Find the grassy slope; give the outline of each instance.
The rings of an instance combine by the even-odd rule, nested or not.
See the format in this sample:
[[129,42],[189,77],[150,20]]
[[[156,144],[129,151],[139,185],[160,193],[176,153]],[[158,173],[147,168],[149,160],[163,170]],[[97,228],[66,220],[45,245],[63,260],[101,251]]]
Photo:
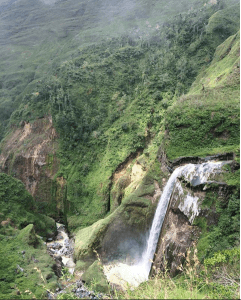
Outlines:
[[239,147],[239,51],[239,33],[229,38],[217,48],[212,64],[206,69],[200,73],[193,85],[188,94],[180,98],[173,106],[168,109],[166,119],[166,127],[169,131],[166,141],[167,156],[171,159],[181,156],[190,156],[194,155],[205,156],[205,155],[232,151],[236,151]]
[[89,225],[106,215],[110,208],[110,194],[111,176],[118,166],[132,153],[144,149],[144,157],[149,167],[155,158],[158,148],[161,144],[164,131],[164,122],[170,114],[166,115],[166,110],[180,95],[188,90],[199,70],[208,64],[220,39],[219,33],[215,31],[206,33],[206,25],[210,16],[220,7],[214,6],[204,6],[201,11],[193,10],[180,16],[175,17],[173,21],[163,26],[161,30],[155,31],[149,39],[138,41],[129,36],[123,36],[95,45],[80,49],[75,54],[75,58],[61,64],[56,70],[54,74],[48,76],[40,82],[35,81],[30,84],[25,96],[21,99],[22,105],[11,115],[11,124],[19,124],[20,120],[31,121],[47,113],[51,113],[56,127],[60,135],[60,148],[59,155],[61,166],[58,176],[64,176],[67,180],[67,193],[69,222],[72,229]]
[[[1,17],[0,50],[0,100],[2,128],[0,126],[0,132],[4,132],[8,120],[11,114],[18,106],[22,97],[28,90],[27,86],[30,82],[41,81],[48,74],[53,73],[59,64],[76,56],[77,50],[89,45],[123,35],[129,35],[134,38],[143,39],[148,37],[153,31],[157,23],[160,25],[176,14],[185,11],[189,8],[190,3],[185,0],[181,1],[176,5],[169,1],[167,5],[165,1],[139,1],[133,5],[124,0],[120,2],[98,1],[61,1],[52,6],[45,5],[39,1],[20,0],[0,11]],[[203,1],[193,0],[191,4],[193,8],[202,6]]]
[[54,262],[50,256],[46,253],[46,247],[38,235],[36,235],[35,231],[43,237],[55,235],[56,227],[54,220],[46,216],[38,214],[34,209],[35,205],[33,198],[25,189],[23,184],[19,181],[1,172],[0,177],[0,219],[1,223],[0,228],[0,253],[1,257],[0,266],[0,297],[6,299],[15,299],[41,298],[46,296],[46,289],[53,289],[57,284],[57,279],[52,268]]

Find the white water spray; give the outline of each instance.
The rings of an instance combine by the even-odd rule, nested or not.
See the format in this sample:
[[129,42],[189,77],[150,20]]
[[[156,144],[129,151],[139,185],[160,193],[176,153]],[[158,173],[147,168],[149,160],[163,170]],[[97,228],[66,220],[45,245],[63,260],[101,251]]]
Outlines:
[[147,246],[143,252],[141,260],[136,264],[131,266],[121,263],[114,265],[110,265],[104,266],[104,270],[107,277],[110,282],[116,283],[126,287],[125,282],[133,286],[138,286],[142,282],[148,280],[152,262],[159,238],[162,226],[171,196],[178,178],[182,177],[194,186],[206,183],[212,174],[216,174],[221,172],[221,167],[228,162],[208,162],[201,164],[189,164],[179,167],[173,172],[168,181],[160,198],[155,214],[152,224],[147,242]]
[[161,229],[165,216],[171,195],[175,185],[176,181],[177,178],[181,171],[184,167],[178,167],[172,174],[167,183],[165,187],[162,195],[159,201],[155,214],[147,243],[147,247],[142,256],[141,262],[140,263],[143,267],[143,272],[146,280],[148,279],[149,273],[151,268],[152,262],[157,245]]

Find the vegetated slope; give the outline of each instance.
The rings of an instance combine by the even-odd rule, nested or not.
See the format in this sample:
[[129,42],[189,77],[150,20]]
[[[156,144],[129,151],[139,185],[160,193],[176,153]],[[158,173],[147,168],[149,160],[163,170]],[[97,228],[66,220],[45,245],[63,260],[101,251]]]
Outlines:
[[[199,218],[196,223],[201,229],[202,234],[198,247],[201,259],[211,257],[215,251],[237,245],[239,222],[239,133],[239,116],[238,103],[239,77],[238,58],[239,36],[236,32],[239,26],[235,17],[238,12],[237,5],[217,11],[220,5],[205,5],[201,11],[192,11],[178,16],[148,38],[138,42],[131,36],[124,36],[83,48],[75,52],[73,59],[65,61],[46,77],[32,82],[18,99],[19,107],[12,113],[8,132],[14,131],[21,121],[31,122],[51,114],[54,124],[59,134],[59,145],[58,156],[61,167],[56,175],[67,181],[66,196],[67,203],[64,212],[67,216],[70,230],[77,230],[98,221],[99,222],[85,229],[85,238],[94,245],[93,235],[98,235],[106,224],[121,211],[127,219],[127,224],[138,223],[139,219],[150,221],[154,207],[153,202],[159,197],[157,191],[165,182],[165,175],[160,167],[160,152],[166,153],[168,159],[174,159],[180,156],[203,156],[230,151],[235,153],[235,162],[222,179],[228,184],[228,196],[224,202],[220,202],[215,196],[215,189],[208,194],[204,206],[217,210],[219,217],[217,226],[208,228],[204,218]],[[14,281],[21,292],[28,288],[36,297],[42,297],[43,293],[42,284],[35,286],[35,282],[40,282],[39,277],[33,278],[33,283],[26,283],[30,273],[35,274],[31,265],[27,266],[38,255],[40,264],[49,259],[42,255],[41,243],[34,233],[30,223],[37,224],[36,229],[41,228],[42,224],[36,211],[24,210],[19,200],[25,197],[22,185],[9,176],[2,174],[3,211],[1,218],[1,239],[3,252],[13,248],[13,255],[8,255],[2,269],[11,270],[1,274],[1,284],[5,293],[11,295]],[[55,276],[43,265],[47,272],[43,278],[55,286]],[[26,274],[20,270],[15,276],[16,260],[21,268],[26,268]],[[17,187],[21,191],[9,190],[5,182],[10,182],[10,188]],[[18,253],[23,248],[28,249],[25,257]],[[224,15],[230,22],[221,22]],[[28,203],[33,203],[27,194]],[[87,251],[91,244],[85,244]],[[16,91],[11,90],[12,95],[16,95]],[[34,246],[41,249],[33,249],[30,245]],[[108,216],[103,221],[99,219]]]
[[211,65],[198,75],[188,94],[182,97],[167,110],[166,119],[166,128],[168,131],[168,137],[166,141],[166,146],[168,157],[173,159],[181,156],[200,155],[202,156],[227,151],[233,151],[239,147],[239,83],[240,65],[239,58],[240,44],[239,32],[235,35],[230,37],[217,48]]
[[12,298],[16,299],[25,298],[41,298],[46,296],[46,289],[50,289],[56,287],[57,279],[53,271],[54,261],[46,252],[46,248],[42,240],[35,232],[39,233],[42,237],[52,237],[56,232],[56,226],[54,220],[44,215],[37,213],[35,203],[31,195],[25,189],[23,183],[1,172],[0,177],[0,219],[1,223],[0,228],[0,249],[1,253],[0,272],[0,298]]
[[[227,37],[223,32],[227,26],[225,25],[220,37],[219,31],[210,29],[211,16],[219,9],[219,5],[207,5],[198,11],[193,10],[178,16],[173,21],[162,26],[161,30],[156,32],[148,39],[139,42],[129,36],[124,36],[78,50],[78,56],[72,60],[64,62],[53,75],[47,77],[40,82],[34,82],[28,86],[29,92],[21,101],[21,105],[11,116],[11,124],[19,124],[20,120],[30,121],[51,113],[56,128],[60,135],[60,144],[59,157],[61,161],[61,168],[57,176],[63,176],[67,181],[67,211],[71,227],[86,226],[103,217],[110,211],[111,201],[112,175],[121,163],[132,154],[144,151],[149,163],[155,158],[157,150],[161,143],[164,132],[165,111],[182,94],[186,92],[201,69],[208,65],[219,42]],[[236,14],[237,6],[223,9],[223,14],[227,13],[227,18],[230,18],[230,8]]]
[[[119,252],[125,253],[136,258],[143,246],[140,241],[136,246],[136,241],[139,237],[137,228],[145,233],[146,227],[143,221],[148,222],[157,198],[157,186],[161,189],[166,180],[165,164],[169,164],[165,157],[165,150],[169,159],[179,157],[186,151],[187,155],[183,160],[179,159],[179,163],[198,160],[211,154],[219,154],[219,158],[235,157],[232,163],[224,167],[223,174],[216,174],[218,177],[205,186],[195,187],[179,178],[184,187],[192,188],[190,196],[199,195],[199,214],[192,225],[187,220],[186,215],[175,206],[175,201],[182,201],[181,195],[175,199],[175,192],[172,193],[173,201],[166,216],[160,238],[159,246],[163,246],[160,252],[165,264],[156,263],[158,252],[154,261],[153,271],[158,274],[154,279],[144,283],[135,290],[125,292],[121,297],[129,299],[146,297],[155,298],[182,298],[190,297],[195,299],[208,297],[216,299],[239,298],[239,248],[240,208],[239,199],[240,195],[239,154],[239,32],[229,38],[217,48],[212,62],[209,67],[202,70],[194,83],[188,95],[181,97],[167,109],[165,116],[165,125],[167,129],[156,159],[152,161],[147,149],[136,160],[130,157],[130,161],[125,161],[113,176],[114,180],[111,192],[112,200],[122,197],[118,207],[107,217],[86,228],[76,231],[76,241],[75,254],[81,270],[87,268],[85,260],[89,257],[92,250],[96,248],[101,258],[105,262],[106,254],[112,256]],[[143,170],[141,181],[130,193],[130,179],[134,174],[133,169],[136,164]],[[183,273],[171,279],[167,272],[175,268]],[[182,256],[182,251],[187,254],[186,264],[181,258],[178,263],[176,257]],[[217,74],[216,79],[211,84],[207,77],[211,74]],[[201,128],[200,134],[205,133],[201,141],[196,133]],[[188,239],[193,248],[187,251]],[[170,165],[175,165],[176,161],[172,160]],[[221,84],[219,79],[222,74],[223,80]],[[130,238],[129,247],[125,245]],[[226,110],[226,101],[230,102]],[[205,127],[203,123],[203,116],[205,116]],[[233,155],[226,155],[227,150]],[[221,100],[225,94],[225,102]],[[195,116],[190,123],[191,116]],[[203,89],[202,82],[206,83]],[[167,243],[165,247],[165,234]],[[164,268],[165,273],[160,272]]]
[[239,206],[240,188],[240,172],[239,168],[240,160],[240,138],[239,134],[240,128],[240,107],[239,100],[240,94],[239,90],[240,84],[240,34],[238,33],[229,37],[225,42],[218,46],[212,62],[209,67],[200,72],[187,95],[180,97],[178,101],[167,109],[165,121],[166,131],[166,135],[164,139],[166,152],[170,159],[174,159],[181,156],[205,156],[220,153],[231,152],[235,153],[235,162],[232,169],[227,168],[227,173],[219,180],[228,184],[228,196],[225,201],[218,198],[216,191],[209,191],[203,204],[206,208],[217,211],[219,215],[219,219],[216,226],[207,227],[207,219],[203,217],[197,218],[196,224],[202,228],[202,235],[198,244],[199,255],[200,259],[213,255],[217,251],[239,245],[239,229],[240,225],[239,220],[240,210]]
[[[178,2],[174,1],[132,1],[109,1],[105,0],[99,1],[84,1],[78,0],[58,1],[53,5],[47,5],[38,0],[22,0],[18,1],[4,1],[0,7],[0,23],[1,27],[0,36],[0,56],[1,60],[0,67],[0,96],[1,118],[0,137],[2,137],[11,114],[19,105],[24,94],[28,93],[27,85],[31,82],[40,81],[48,74],[55,74],[56,67],[63,62],[79,55],[77,49],[116,37],[126,35],[138,40],[146,40],[154,31],[159,31],[162,24],[169,21],[175,14],[188,11],[190,9],[199,10],[205,2],[196,0],[190,1],[183,0]],[[217,6],[222,8],[224,4],[219,1]],[[228,4],[237,2],[237,0],[229,0]]]

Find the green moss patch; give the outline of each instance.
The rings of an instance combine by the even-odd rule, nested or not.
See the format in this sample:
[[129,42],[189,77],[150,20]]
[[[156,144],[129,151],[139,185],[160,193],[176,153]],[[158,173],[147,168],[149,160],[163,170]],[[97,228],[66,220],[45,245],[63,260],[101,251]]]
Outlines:
[[100,261],[96,260],[84,273],[82,276],[82,280],[84,280],[88,286],[97,291],[105,293],[109,293],[110,289],[108,282],[103,272],[103,268]]
[[53,271],[52,266],[54,265],[54,261],[46,252],[46,247],[41,240],[36,236],[33,225],[30,224],[19,232],[15,237],[5,236],[0,235],[0,258],[1,256],[0,265],[0,297],[4,299],[34,299],[32,298],[42,299],[47,296],[47,290],[53,290],[57,285],[57,278]]

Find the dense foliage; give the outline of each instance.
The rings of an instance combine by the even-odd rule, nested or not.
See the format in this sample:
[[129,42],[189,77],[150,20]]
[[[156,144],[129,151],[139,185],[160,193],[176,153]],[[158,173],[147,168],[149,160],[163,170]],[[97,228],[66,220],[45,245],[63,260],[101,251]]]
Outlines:
[[13,235],[18,233],[18,230],[23,228],[29,224],[34,224],[37,232],[42,236],[50,236],[54,234],[56,230],[56,228],[54,220],[44,215],[42,215],[37,212],[36,205],[32,196],[26,190],[23,183],[21,181],[17,180],[10,176],[0,172],[0,219],[1,223],[0,230],[0,234],[9,235]]
[[0,297],[6,299],[21,299],[24,294],[24,298],[42,298],[46,296],[46,289],[56,287],[57,279],[52,269],[53,261],[47,253],[42,240],[36,235],[35,231],[43,237],[51,236],[55,235],[56,227],[54,220],[44,215],[37,213],[34,201],[32,197],[26,190],[22,182],[11,177],[3,173],[0,173],[0,251],[1,258],[0,265]]
[[[57,21],[56,14],[52,16],[39,1],[35,1],[33,11],[46,12],[45,21],[55,25],[56,32],[40,31],[41,40],[36,43],[36,49],[29,54],[27,44],[36,40],[35,29],[31,32],[27,18],[26,33],[30,40],[25,41],[25,36],[20,36],[20,45],[16,46],[14,32],[8,31],[12,47],[9,51],[3,47],[0,78],[0,137],[3,148],[10,133],[21,125],[51,115],[58,137],[58,149],[56,155],[59,164],[57,174],[51,173],[53,183],[51,196],[56,197],[57,179],[61,178],[64,202],[59,210],[63,209],[64,218],[72,232],[90,225],[99,220],[98,226],[85,228],[87,241],[91,240],[93,231],[104,230],[117,207],[121,205],[129,222],[138,223],[140,215],[145,211],[146,223],[150,218],[149,200],[145,196],[155,194],[155,182],[162,186],[165,176],[160,166],[160,151],[166,155],[166,162],[182,156],[205,156],[220,153],[233,152],[235,159],[232,169],[228,167],[221,180],[227,191],[223,198],[217,198],[217,186],[210,187],[203,204],[204,208],[215,214],[216,221],[208,225],[208,216],[196,218],[195,223],[200,229],[200,237],[197,247],[200,261],[190,263],[189,257],[183,274],[172,281],[165,277],[144,283],[137,292],[128,291],[124,297],[144,298],[151,286],[150,298],[161,297],[194,297],[232,298],[237,288],[237,278],[232,275],[232,282],[226,290],[224,284],[217,279],[220,274],[219,270],[231,270],[228,274],[237,274],[238,253],[236,248],[239,244],[239,180],[239,65],[239,6],[236,0],[222,1],[189,1],[181,13],[173,17],[180,8],[180,3],[170,11],[164,9],[166,16],[151,9],[149,1],[141,0],[142,8],[133,8],[132,13],[125,17],[126,27],[110,34],[106,6],[98,2],[93,12],[88,4],[81,1],[81,10],[74,3],[65,25]],[[54,220],[38,212],[43,211],[50,216],[50,207],[48,202],[35,203],[31,195],[24,188],[24,184],[12,177],[0,172],[0,256],[7,255],[0,268],[0,297],[46,297],[46,288],[55,288],[56,278],[51,268],[52,262],[46,255],[42,242],[35,232],[45,237],[53,235],[56,229]],[[125,189],[128,178],[128,164],[140,164],[146,172],[136,190]],[[123,165],[127,166],[127,174],[114,182],[113,176]],[[73,20],[72,14],[85,17],[82,30]],[[21,3],[30,19],[34,16],[26,0]],[[58,1],[58,13],[63,13],[67,1]],[[123,20],[124,5],[118,15],[116,26],[120,25]],[[127,208],[132,201],[137,213],[130,216]],[[16,1],[16,8],[5,17],[11,21],[20,4]],[[164,1],[151,1],[156,8],[162,8]],[[51,155],[46,167],[51,171]],[[137,206],[142,199],[145,210]],[[1,13],[8,9],[4,6],[0,6]],[[98,17],[97,10],[102,10],[103,15]],[[141,21],[136,21],[134,17],[141,15]],[[92,24],[98,21],[99,29]],[[51,209],[56,205],[57,201],[53,201]],[[217,273],[210,270],[214,265]],[[8,69],[9,62],[13,62],[12,67]],[[24,15],[17,15],[21,21]],[[90,245],[86,242],[87,251]],[[10,58],[6,59],[8,51]]]
[[[11,124],[18,124],[21,120],[30,121],[48,114],[53,115],[54,123],[60,135],[60,148],[59,155],[62,167],[58,174],[68,179],[67,196],[70,213],[80,215],[79,222],[84,226],[94,222],[105,215],[109,210],[109,179],[112,173],[127,156],[139,149],[144,149],[156,137],[154,144],[157,148],[161,141],[157,134],[162,129],[165,111],[179,96],[187,91],[200,69],[209,64],[220,39],[219,32],[209,28],[209,18],[220,8],[219,4],[206,6],[199,10],[191,10],[187,13],[178,15],[173,21],[166,23],[147,38],[139,40],[127,35],[94,45],[79,49],[75,55],[74,59],[63,62],[51,75],[40,81],[34,82],[31,87],[31,93],[25,95],[19,108],[11,115]],[[209,111],[203,111],[203,120],[208,115]],[[167,117],[168,126],[174,126]],[[201,118],[197,114],[196,123]],[[184,150],[189,146],[187,142]],[[222,34],[222,38],[227,37]]]

